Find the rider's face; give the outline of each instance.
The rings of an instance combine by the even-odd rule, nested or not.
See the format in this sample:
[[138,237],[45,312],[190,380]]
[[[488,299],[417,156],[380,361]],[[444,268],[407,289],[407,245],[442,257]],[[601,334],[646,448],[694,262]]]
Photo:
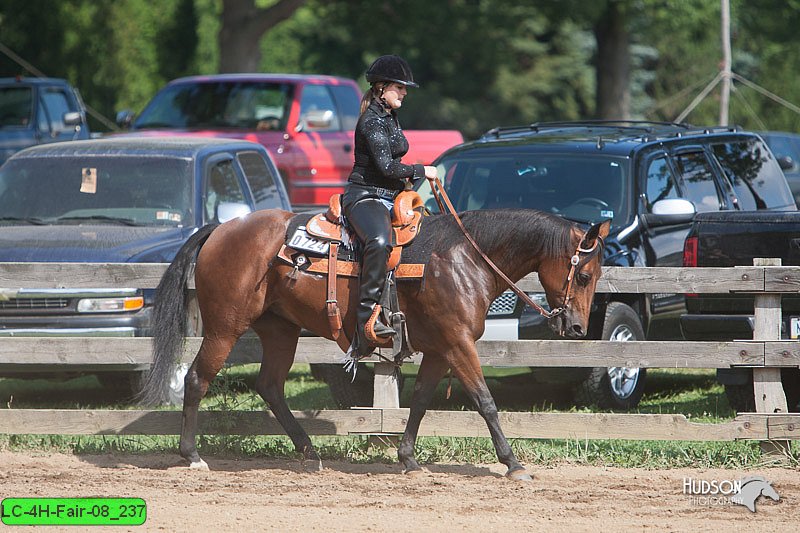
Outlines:
[[389,83],[385,88],[383,92],[383,98],[392,109],[398,109],[402,106],[402,102],[407,93],[407,89],[404,84],[396,83]]

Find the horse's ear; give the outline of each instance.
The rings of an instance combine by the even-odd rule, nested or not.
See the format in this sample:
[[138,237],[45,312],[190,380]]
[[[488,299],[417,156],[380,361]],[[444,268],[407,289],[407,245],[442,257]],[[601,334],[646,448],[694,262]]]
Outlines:
[[600,239],[604,239],[609,235],[611,220],[609,219],[597,224],[593,224],[586,233],[581,245],[584,248],[589,248],[593,247],[599,235]]

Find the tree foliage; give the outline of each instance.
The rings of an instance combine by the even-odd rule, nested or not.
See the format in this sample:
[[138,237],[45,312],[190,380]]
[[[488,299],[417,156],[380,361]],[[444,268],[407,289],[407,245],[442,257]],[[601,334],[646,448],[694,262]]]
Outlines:
[[[383,53],[396,53],[408,58],[422,87],[411,94],[403,110],[403,126],[410,128],[456,128],[471,138],[496,125],[620,116],[656,120],[673,120],[720,70],[720,2],[704,0],[532,0],[524,3],[495,0],[163,0],[4,0],[0,5],[0,41],[49,76],[66,77],[80,89],[87,103],[108,117],[123,108],[139,110],[165,82],[178,76],[244,69],[272,72],[323,73],[355,78],[365,87],[363,74],[370,62]],[[800,104],[800,89],[797,85],[800,0],[731,0],[733,72],[795,104]],[[799,115],[741,83],[735,83],[730,108],[731,122],[754,128],[797,130],[800,126]],[[613,21],[628,42],[614,52],[619,59],[627,48],[628,73],[612,73],[622,60],[604,62],[603,36]],[[686,118],[696,124],[715,124],[719,115],[718,87]],[[0,74],[32,74],[6,57],[0,55]],[[239,49],[230,44],[231,37],[249,45]],[[608,91],[605,75],[618,85]]]

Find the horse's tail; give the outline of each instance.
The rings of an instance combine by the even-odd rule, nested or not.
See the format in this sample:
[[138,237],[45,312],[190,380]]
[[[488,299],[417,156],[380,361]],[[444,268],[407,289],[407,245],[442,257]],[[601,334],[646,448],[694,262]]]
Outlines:
[[189,275],[191,265],[195,260],[198,252],[214,230],[219,224],[210,224],[201,228],[184,243],[167,269],[156,290],[155,298],[151,322],[151,328],[153,332],[153,364],[135,400],[144,405],[157,405],[166,401],[169,383],[177,363],[176,357],[182,346],[187,326],[187,295],[186,282]]

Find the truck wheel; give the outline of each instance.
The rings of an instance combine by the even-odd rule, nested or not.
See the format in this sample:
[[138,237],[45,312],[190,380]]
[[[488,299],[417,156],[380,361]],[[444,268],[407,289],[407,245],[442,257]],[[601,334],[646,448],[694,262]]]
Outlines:
[[[610,367],[612,368],[593,368],[587,378],[577,385],[575,392],[575,403],[579,406],[595,405],[602,408],[623,409],[632,409],[638,405],[644,392],[646,369],[642,368]],[[620,302],[610,302],[607,307],[601,339],[621,342],[646,340],[639,316],[630,306]]]
[[[724,384],[726,397],[732,410],[736,412],[755,412],[754,388],[751,373],[747,384]],[[794,368],[785,368],[781,370],[781,378],[789,412],[800,412],[798,405],[800,402],[800,369]]]
[[[358,406],[372,406],[373,402],[374,380],[374,373],[372,368],[360,362],[354,382],[351,374],[346,372],[341,364],[311,364],[311,374],[317,379],[325,382],[328,386],[335,402],[340,409],[347,409]],[[398,393],[402,392],[404,377],[402,373],[398,371]]]

